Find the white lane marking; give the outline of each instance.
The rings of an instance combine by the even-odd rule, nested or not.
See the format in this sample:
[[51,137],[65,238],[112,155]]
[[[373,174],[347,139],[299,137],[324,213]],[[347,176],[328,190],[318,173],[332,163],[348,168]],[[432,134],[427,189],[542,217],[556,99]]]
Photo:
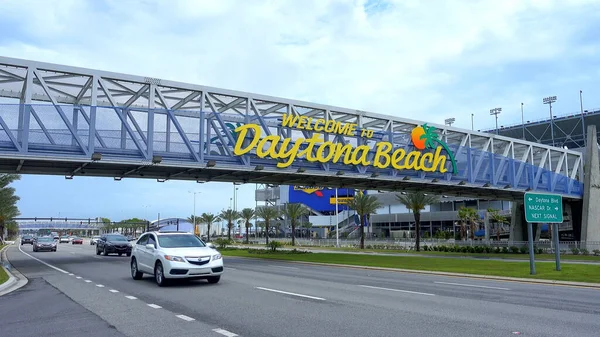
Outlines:
[[147,304],[149,307],[157,309],[163,308],[161,306],[154,304]]
[[388,288],[379,287],[364,285],[358,285],[361,287],[374,289],[392,291],[396,292],[409,293],[422,295],[431,296],[435,296],[435,294],[419,292],[404,290]]
[[133,300],[137,299],[137,297],[128,295],[126,296],[125,297],[132,300]]
[[72,273],[67,274],[70,276],[74,276],[74,274]]
[[77,276],[76,279],[82,279],[82,277],[81,276]]
[[105,286],[101,284],[97,284],[96,286],[102,288]]
[[447,282],[433,282],[437,284],[455,285],[459,286],[468,287],[483,288],[488,289],[507,290],[511,290],[508,288],[497,287],[478,285],[466,284]]
[[89,280],[85,280],[86,283],[90,283],[93,281]]
[[298,269],[300,268],[294,267],[282,266],[274,265],[270,265],[268,266],[280,268],[293,269]]
[[226,330],[218,328],[218,329],[211,330],[222,335],[229,337],[233,337],[240,336],[236,334]]
[[301,297],[308,298],[312,299],[325,301],[325,299],[323,298],[306,295],[295,293],[278,290],[274,289],[259,287],[254,287],[257,289],[267,291],[295,296]]
[[19,249],[21,252],[22,253],[31,258],[49,267],[65,274],[66,274],[70,273],[62,269],[56,267],[41,260],[27,253],[22,250],[20,245],[19,244]]
[[117,293],[120,291],[113,289],[108,290],[113,293]]
[[189,321],[194,321],[195,319],[185,315],[176,315],[176,317],[177,317],[184,320]]

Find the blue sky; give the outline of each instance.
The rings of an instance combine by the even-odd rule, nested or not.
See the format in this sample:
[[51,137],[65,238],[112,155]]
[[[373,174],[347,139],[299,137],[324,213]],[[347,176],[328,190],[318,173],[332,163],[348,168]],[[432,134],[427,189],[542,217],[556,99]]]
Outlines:
[[[3,0],[0,16],[0,55],[141,75],[316,102],[440,123],[447,117],[456,117],[456,126],[470,128],[471,113],[475,113],[475,129],[485,129],[495,125],[488,109],[502,106],[499,125],[520,123],[520,103],[525,103],[526,119],[541,119],[548,115],[547,107],[541,101],[544,96],[556,95],[555,113],[563,114],[579,111],[579,90],[583,90],[585,109],[600,108],[600,38],[600,3],[594,0],[416,1],[359,1],[325,0],[284,1],[104,0],[62,0],[54,3],[34,0]],[[132,217],[149,218],[190,215],[193,211],[193,195],[187,191],[198,191],[196,210],[216,212],[228,207],[233,189],[232,184],[176,182],[157,183],[153,180],[124,180],[116,182],[108,178],[79,178],[67,181],[61,176],[24,176],[15,186],[22,199],[19,206],[24,216],[108,217],[115,220]],[[238,207],[253,207],[255,184],[239,186]]]

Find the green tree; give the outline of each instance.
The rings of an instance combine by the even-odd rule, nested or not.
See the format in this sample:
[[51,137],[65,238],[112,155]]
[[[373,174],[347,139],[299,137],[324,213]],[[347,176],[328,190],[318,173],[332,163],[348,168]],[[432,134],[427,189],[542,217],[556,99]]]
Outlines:
[[276,207],[270,206],[262,206],[256,208],[256,215],[264,220],[266,237],[266,243],[268,246],[269,240],[269,229],[270,221],[280,216],[280,211]]
[[425,209],[426,206],[438,202],[438,197],[433,195],[427,194],[421,191],[415,192],[410,192],[403,194],[396,195],[396,198],[408,209],[412,211],[414,216],[415,222],[415,228],[416,234],[415,245],[416,251],[420,251],[420,230],[421,210]]
[[497,209],[488,208],[487,211],[489,214],[489,219],[494,223],[496,231],[496,237],[497,241],[500,241],[500,229],[503,224],[508,223],[507,218],[499,213],[499,210]]
[[468,225],[470,226],[471,238],[474,239],[474,234],[476,225],[479,219],[479,215],[476,209],[465,207],[464,206],[458,209],[458,216],[461,220],[461,239],[464,240],[466,239],[466,230],[465,226]]
[[17,203],[20,199],[15,193],[15,189],[8,186],[15,181],[20,179],[22,177],[20,175],[10,174],[4,174],[0,176],[0,242],[4,242],[4,233],[6,224],[16,217],[20,215],[17,205]]
[[288,220],[290,220],[292,234],[291,232],[292,246],[295,246],[295,241],[296,223],[299,218],[307,214],[308,214],[308,210],[303,204],[297,203],[285,203],[284,207],[282,212]]
[[251,208],[245,208],[240,212],[241,217],[244,221],[245,228],[246,230],[246,242],[248,245],[249,241],[249,228],[250,228],[252,224],[250,222],[255,215],[255,211]]
[[228,235],[228,239],[231,240],[231,231],[234,227],[234,223],[240,218],[240,214],[236,211],[231,209],[226,209],[228,210],[222,210],[221,215],[220,213],[219,217],[224,220],[227,221]]
[[215,215],[211,213],[203,213],[200,218],[201,218],[201,222],[207,224],[207,241],[210,241],[210,235],[211,227],[214,222],[221,221],[221,219]]
[[382,205],[375,196],[365,194],[361,190],[354,194],[354,198],[348,201],[347,206],[355,211],[359,215],[361,224],[359,229],[360,235],[360,249],[364,249],[364,228],[366,224],[367,217],[371,214],[376,213],[376,210],[382,207]]

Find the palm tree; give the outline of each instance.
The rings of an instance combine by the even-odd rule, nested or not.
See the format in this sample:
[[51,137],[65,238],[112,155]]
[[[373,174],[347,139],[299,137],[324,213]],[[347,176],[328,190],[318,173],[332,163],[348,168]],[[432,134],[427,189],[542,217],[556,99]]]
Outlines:
[[251,222],[250,222],[255,215],[255,211],[253,209],[249,208],[243,208],[240,214],[245,223],[244,223],[246,230],[246,242],[248,245],[249,241],[249,227],[251,227]]
[[262,206],[256,208],[256,216],[260,217],[260,218],[264,219],[265,225],[266,241],[267,246],[269,242],[269,225],[271,220],[275,219],[280,216],[280,212],[278,208],[271,206]]
[[366,224],[367,216],[373,213],[376,213],[376,210],[382,207],[382,205],[375,196],[368,195],[362,192],[361,190],[354,194],[354,198],[348,201],[347,206],[355,211],[359,215],[361,224],[360,227],[360,249],[364,249],[364,228]]
[[211,213],[203,213],[200,217],[202,223],[208,224],[207,225],[207,241],[210,241],[210,235],[211,227],[214,222],[221,221],[221,219],[215,215]]
[[231,240],[231,230],[232,230],[234,226],[234,222],[240,218],[240,214],[236,211],[231,209],[226,209],[228,210],[222,210],[221,215],[220,213],[219,217],[224,220],[227,221],[228,235],[228,240]]
[[448,147],[446,143],[440,140],[438,134],[435,132],[436,128],[432,126],[428,126],[426,123],[421,126],[424,130],[424,134],[419,139],[425,139],[425,146],[430,149],[434,148],[436,143],[444,148],[448,155],[451,161],[453,169],[453,173],[457,174],[457,167],[455,159],[453,154]]
[[21,175],[9,174],[4,174],[0,176],[0,242],[4,241],[3,235],[4,235],[5,224],[12,219],[20,214],[19,209],[18,211],[17,202],[21,199],[15,195],[15,189],[12,187],[8,187],[8,185],[15,181],[20,179]]
[[507,223],[507,220],[505,216],[499,214],[499,210],[490,208],[488,208],[487,211],[488,212],[490,216],[490,220],[495,224],[496,232],[496,237],[497,241],[500,241],[500,228],[503,224]]
[[194,232],[196,232],[196,226],[201,223],[201,216],[191,215],[186,220],[194,225]]
[[292,242],[292,246],[295,246],[295,237],[296,221],[301,217],[307,214],[308,212],[307,208],[303,204],[297,203],[285,203],[284,207],[282,212],[285,216],[291,223],[291,227],[292,235],[291,233]]
[[417,192],[411,192],[404,194],[396,195],[397,199],[408,209],[412,211],[414,216],[415,221],[416,239],[415,245],[416,251],[420,251],[420,228],[421,210],[425,209],[426,206],[438,202],[438,197],[433,195],[427,194],[418,190]]
[[466,234],[465,225],[469,224],[471,232],[471,238],[474,239],[475,226],[479,218],[479,216],[476,209],[465,207],[464,206],[458,209],[458,216],[461,220],[461,239],[464,240],[466,239]]

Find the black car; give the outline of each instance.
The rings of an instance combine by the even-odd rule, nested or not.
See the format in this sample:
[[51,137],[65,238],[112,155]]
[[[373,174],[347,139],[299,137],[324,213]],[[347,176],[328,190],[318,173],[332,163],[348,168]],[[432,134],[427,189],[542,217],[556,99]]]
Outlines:
[[21,237],[21,245],[25,244],[25,243],[34,245],[32,244],[34,243],[34,239],[32,235],[25,235]]
[[96,255],[100,255],[102,253],[105,257],[109,254],[117,254],[120,256],[125,253],[128,257],[131,256],[132,249],[132,245],[128,241],[127,237],[119,234],[103,234],[98,240],[96,244]]

